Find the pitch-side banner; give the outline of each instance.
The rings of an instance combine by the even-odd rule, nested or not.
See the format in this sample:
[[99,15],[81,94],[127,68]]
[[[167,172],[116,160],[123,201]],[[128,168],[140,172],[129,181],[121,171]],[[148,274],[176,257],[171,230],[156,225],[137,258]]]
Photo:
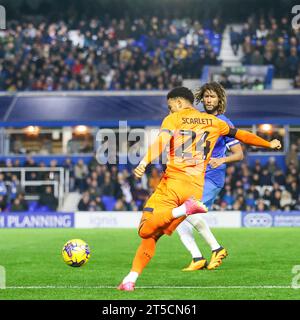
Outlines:
[[21,212],[19,213],[2,213],[0,216],[0,228],[74,228],[74,213],[47,212]]
[[75,228],[137,228],[141,217],[141,212],[122,211],[114,212],[106,211],[101,212],[75,212]]
[[242,226],[245,227],[300,227],[300,211],[292,211],[288,212],[282,211],[276,212],[242,212]]
[[[75,213],[75,228],[137,228],[142,214],[141,212],[79,212]],[[210,227],[230,228],[241,227],[241,213],[238,211],[230,211],[228,212],[212,212],[201,215],[208,223]]]

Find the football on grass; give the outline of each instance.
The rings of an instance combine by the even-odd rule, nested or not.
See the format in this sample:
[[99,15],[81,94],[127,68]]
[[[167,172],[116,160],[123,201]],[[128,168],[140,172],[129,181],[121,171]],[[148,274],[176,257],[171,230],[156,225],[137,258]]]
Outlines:
[[90,257],[90,250],[88,244],[84,241],[80,239],[72,239],[74,240],[70,240],[63,246],[62,253],[63,259],[66,264],[72,267],[80,267],[87,263]]

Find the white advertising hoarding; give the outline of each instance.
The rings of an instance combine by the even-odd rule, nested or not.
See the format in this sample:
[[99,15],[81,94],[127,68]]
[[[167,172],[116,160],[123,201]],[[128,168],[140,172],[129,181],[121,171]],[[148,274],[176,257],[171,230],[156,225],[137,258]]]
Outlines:
[[211,228],[240,228],[241,226],[241,212],[239,211],[212,211],[214,212],[210,212],[201,215],[206,221]]
[[[101,212],[79,212],[75,213],[75,228],[137,228],[142,214],[141,212],[126,212],[128,211],[116,212],[105,211]],[[241,212],[237,211],[229,211],[225,212],[210,212],[201,216],[208,222],[210,227],[223,228],[236,228],[241,227]]]
[[100,212],[75,212],[75,228],[137,228],[141,217],[141,212],[137,212],[123,211],[117,212],[104,211]]

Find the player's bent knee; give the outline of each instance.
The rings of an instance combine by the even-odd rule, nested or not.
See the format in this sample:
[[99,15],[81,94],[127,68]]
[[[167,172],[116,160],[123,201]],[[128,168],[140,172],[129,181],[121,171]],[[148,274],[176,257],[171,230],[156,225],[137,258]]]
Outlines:
[[144,230],[146,229],[142,227],[143,228],[140,228],[138,232],[139,236],[143,239],[147,239],[151,237],[153,235],[148,233],[150,232],[147,232],[147,230]]
[[147,229],[142,227],[143,228],[140,228],[138,232],[139,236],[143,239],[146,239],[153,238],[156,242],[164,233],[160,231],[156,231],[150,232]]

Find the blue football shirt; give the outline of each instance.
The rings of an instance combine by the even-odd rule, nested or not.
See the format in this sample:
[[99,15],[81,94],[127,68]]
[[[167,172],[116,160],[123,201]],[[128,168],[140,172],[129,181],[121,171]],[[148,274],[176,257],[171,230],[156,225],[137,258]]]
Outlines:
[[[226,164],[223,164],[217,168],[213,169],[208,163],[206,171],[205,180],[209,179],[218,187],[223,188],[225,181],[226,168]],[[239,143],[239,141],[233,138],[225,136],[220,136],[216,143],[212,153],[211,158],[220,158],[224,157],[226,153],[226,149],[230,149],[230,147],[234,145]],[[226,122],[230,127],[234,127],[233,123],[223,114],[219,114],[221,115],[217,115],[218,118]]]

